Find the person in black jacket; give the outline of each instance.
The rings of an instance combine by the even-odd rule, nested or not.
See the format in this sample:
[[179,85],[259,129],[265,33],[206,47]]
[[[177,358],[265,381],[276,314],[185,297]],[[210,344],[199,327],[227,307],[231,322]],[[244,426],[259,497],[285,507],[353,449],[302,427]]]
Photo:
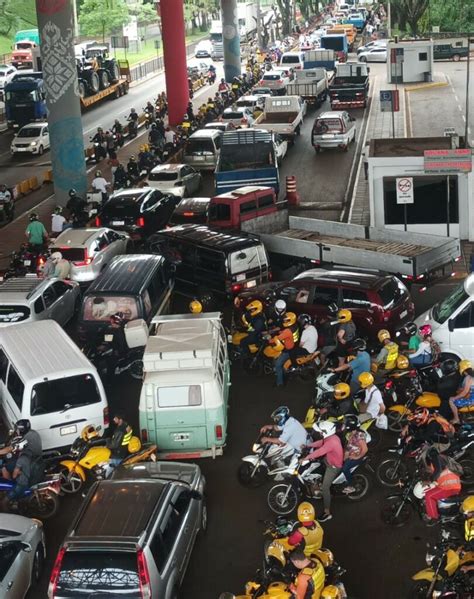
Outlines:
[[354,413],[354,407],[351,395],[350,386],[346,383],[339,383],[334,386],[334,398],[327,408],[321,408],[319,414],[328,417],[339,418],[339,417],[350,413]]

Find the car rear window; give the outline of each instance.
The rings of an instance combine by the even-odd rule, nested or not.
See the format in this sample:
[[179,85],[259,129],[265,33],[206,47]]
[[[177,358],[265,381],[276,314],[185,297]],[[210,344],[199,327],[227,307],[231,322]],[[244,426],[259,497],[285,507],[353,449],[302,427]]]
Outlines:
[[192,154],[196,154],[198,155],[206,153],[207,154],[214,154],[214,145],[211,139],[189,139],[186,145],[185,153],[189,155]]
[[342,133],[342,123],[340,119],[337,118],[333,119],[318,119],[315,125],[315,134],[322,134],[327,132],[334,133]]
[[300,57],[296,55],[289,55],[287,56],[283,56],[281,60],[281,65],[290,64],[299,64],[300,62]]
[[132,552],[106,551],[67,551],[63,559],[56,589],[56,596],[65,598],[90,597],[95,593],[104,592],[104,596],[127,598],[141,598],[137,559],[136,554]]
[[28,319],[31,313],[29,307],[22,305],[0,305],[0,323],[16,323]]
[[86,251],[84,248],[64,247],[60,247],[58,248],[52,248],[51,251],[54,252],[58,251],[62,254],[63,258],[69,261],[76,262],[80,262],[85,260],[86,256]]
[[378,290],[378,295],[379,295],[385,309],[390,308],[397,304],[401,301],[406,297],[407,293],[406,287],[397,279],[394,277],[386,280],[381,286]]
[[162,408],[175,407],[185,407],[198,406],[202,404],[201,388],[200,385],[191,385],[187,386],[162,387],[157,389],[157,397],[158,407]]
[[116,200],[112,200],[106,203],[101,214],[107,217],[135,217],[139,215],[140,206],[140,202],[136,202],[131,199],[123,199],[121,198]]
[[108,321],[110,317],[118,312],[123,312],[127,321],[138,317],[138,307],[135,297],[114,295],[110,296],[95,296],[91,295],[85,298],[83,305],[83,319],[87,321],[94,321],[101,322]]
[[149,176],[149,181],[160,181],[164,182],[169,181],[174,181],[178,179],[178,174],[176,171],[174,172],[161,171],[156,173],[151,172]]
[[244,116],[243,113],[243,112],[234,111],[232,112],[227,112],[223,113],[222,118],[224,120],[228,119],[229,120],[236,119],[240,119]]
[[270,81],[276,81],[280,79],[280,74],[266,74],[263,76],[263,80]]
[[81,375],[46,381],[35,384],[32,390],[31,403],[31,415],[39,415],[46,414],[68,409],[68,407],[73,408],[99,403],[101,399],[95,378],[90,374]]

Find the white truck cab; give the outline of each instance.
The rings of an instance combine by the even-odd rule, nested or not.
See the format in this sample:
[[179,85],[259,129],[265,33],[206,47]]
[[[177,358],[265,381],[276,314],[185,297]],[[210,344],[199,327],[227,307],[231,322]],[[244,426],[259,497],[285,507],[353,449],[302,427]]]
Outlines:
[[439,344],[444,358],[449,357],[474,360],[474,274],[470,274],[461,285],[454,287],[450,294],[416,319],[416,323],[420,326],[424,324],[430,324],[433,332],[433,337]]

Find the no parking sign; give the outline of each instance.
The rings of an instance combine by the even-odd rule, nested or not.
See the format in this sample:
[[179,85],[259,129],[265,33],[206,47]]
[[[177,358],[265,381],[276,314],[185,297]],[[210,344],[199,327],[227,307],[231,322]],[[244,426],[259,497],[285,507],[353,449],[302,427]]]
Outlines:
[[413,177],[402,177],[396,179],[397,204],[414,204]]

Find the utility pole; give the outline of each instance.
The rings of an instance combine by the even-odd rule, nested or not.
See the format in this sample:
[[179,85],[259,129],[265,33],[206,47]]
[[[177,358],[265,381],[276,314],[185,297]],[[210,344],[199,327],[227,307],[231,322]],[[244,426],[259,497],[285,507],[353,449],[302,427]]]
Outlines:
[[469,147],[469,141],[468,137],[469,131],[469,97],[470,75],[470,49],[471,51],[470,44],[470,35],[468,38],[468,52],[467,61],[466,84],[465,111],[465,130],[464,137],[465,135],[464,145],[465,149]]
[[391,36],[391,2],[392,1],[388,0],[387,7],[387,29],[388,37],[390,40]]
[[256,12],[257,24],[256,22],[257,28],[257,41],[258,49],[262,49],[262,32],[261,11],[261,2],[260,0],[256,0]]

